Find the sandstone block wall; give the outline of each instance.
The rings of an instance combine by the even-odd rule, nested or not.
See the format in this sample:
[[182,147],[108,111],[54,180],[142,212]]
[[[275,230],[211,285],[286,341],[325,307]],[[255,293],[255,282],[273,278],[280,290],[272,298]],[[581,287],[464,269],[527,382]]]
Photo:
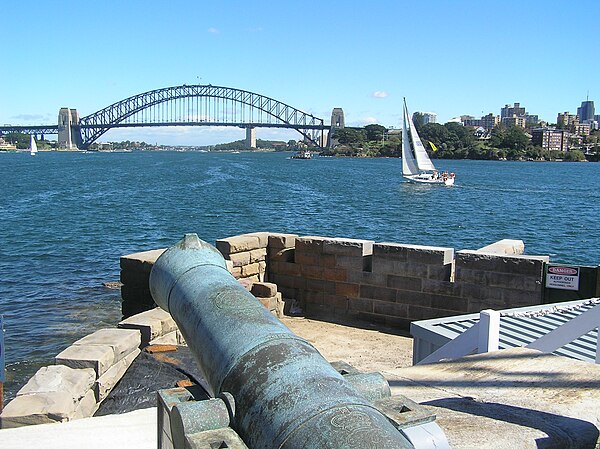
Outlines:
[[250,282],[262,282],[265,280],[268,239],[269,234],[265,232],[257,232],[221,239],[216,241],[216,246],[223,255],[225,259],[232,261],[232,268],[231,272],[236,279],[244,279]]
[[[272,313],[279,314],[301,309],[307,313],[325,313],[354,316],[367,321],[399,327],[408,328],[411,321],[474,312],[487,308],[501,309],[543,303],[544,266],[550,259],[546,256],[520,256],[523,242],[504,240],[475,251],[456,251],[452,248],[424,246],[364,240],[263,232],[256,232],[217,240],[216,246],[222,253],[232,274],[246,286]],[[144,307],[150,307],[151,300],[147,283],[152,264],[162,250],[158,250],[126,256],[121,259],[124,303],[138,295],[144,301]],[[268,282],[276,285],[277,293],[261,292],[261,287],[252,288],[258,282]]]
[[149,280],[150,272],[155,261],[166,249],[159,249],[155,250],[141,252],[120,257],[120,280],[122,284],[121,288],[122,306],[122,313],[124,317],[129,317],[156,307],[149,290]]

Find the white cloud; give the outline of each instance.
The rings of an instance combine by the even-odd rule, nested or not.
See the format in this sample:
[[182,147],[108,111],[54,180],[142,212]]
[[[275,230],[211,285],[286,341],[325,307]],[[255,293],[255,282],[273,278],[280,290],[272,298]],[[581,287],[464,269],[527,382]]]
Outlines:
[[214,34],[218,34],[219,32],[219,30],[217,28],[211,27],[206,30],[210,33]]
[[376,91],[372,93],[372,97],[377,98],[385,98],[389,96],[389,93],[385,91]]

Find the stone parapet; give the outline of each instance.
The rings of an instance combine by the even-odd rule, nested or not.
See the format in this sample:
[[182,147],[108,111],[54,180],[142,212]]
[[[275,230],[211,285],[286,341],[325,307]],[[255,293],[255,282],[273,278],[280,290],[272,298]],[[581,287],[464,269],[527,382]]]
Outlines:
[[[306,312],[351,315],[373,322],[408,328],[410,321],[478,311],[487,308],[502,308],[541,304],[543,294],[543,269],[549,258],[545,256],[525,256],[517,254],[523,251],[522,240],[503,240],[474,251],[457,251],[448,247],[439,247],[320,236],[301,236],[296,234],[256,232],[216,240],[216,245],[223,255],[231,273],[251,292],[253,283],[269,282],[276,284],[286,312],[299,306]],[[162,249],[126,256],[121,259],[124,303],[126,299],[148,289],[148,277],[152,264]],[[271,295],[269,300],[259,297],[266,307],[276,314],[277,295]],[[135,274],[126,273],[127,269],[140,271]],[[156,336],[150,335],[144,341],[151,341]],[[148,300],[142,307],[150,307]]]
[[149,280],[150,272],[155,261],[166,249],[157,249],[128,255],[120,257],[120,266],[121,270],[120,277],[121,283],[122,313],[125,318],[136,314],[157,307],[151,295],[149,288]]
[[[110,393],[146,345],[173,340],[173,344],[185,344],[183,339],[170,315],[161,309],[157,308],[131,317],[119,323],[119,328],[101,329],[75,342],[55,357],[56,365],[42,367],[17,393],[16,397],[8,403],[0,415],[0,428],[10,428],[37,424],[63,422],[93,416],[100,404]],[[155,340],[149,341],[150,336]]]

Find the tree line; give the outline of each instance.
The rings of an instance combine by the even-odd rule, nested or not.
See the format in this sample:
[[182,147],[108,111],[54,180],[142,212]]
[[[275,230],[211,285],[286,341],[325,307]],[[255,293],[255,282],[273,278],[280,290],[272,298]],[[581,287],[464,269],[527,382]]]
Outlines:
[[[531,139],[524,129],[514,126],[507,127],[500,124],[492,129],[489,138],[480,140],[474,136],[473,129],[456,122],[451,122],[444,124],[430,123],[426,124],[414,123],[425,147],[432,158],[496,160],[553,160],[557,159],[570,160],[585,160],[585,154],[579,150],[572,150],[567,152],[546,150],[532,144]],[[401,135],[400,131],[387,130],[384,126],[373,124],[360,128],[349,128],[337,129],[333,137],[337,143],[333,149],[326,151],[330,155],[361,157],[401,157]],[[596,154],[600,154],[600,133],[594,130],[587,140],[591,143]]]

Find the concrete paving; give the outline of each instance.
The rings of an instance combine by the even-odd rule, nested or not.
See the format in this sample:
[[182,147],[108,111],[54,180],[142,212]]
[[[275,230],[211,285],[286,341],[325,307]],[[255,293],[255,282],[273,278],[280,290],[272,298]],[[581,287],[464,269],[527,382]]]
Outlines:
[[600,422],[600,365],[593,364],[522,348],[516,348],[496,352],[465,357],[457,360],[388,371],[383,373],[390,383],[392,394],[402,394],[423,405],[433,408],[437,416],[437,423],[444,431],[452,447],[464,449],[477,448],[593,448],[598,447]]
[[0,448],[5,449],[79,449],[83,448],[90,449],[157,449],[157,408],[153,407],[123,414],[81,419],[59,424],[47,424],[0,430]]

